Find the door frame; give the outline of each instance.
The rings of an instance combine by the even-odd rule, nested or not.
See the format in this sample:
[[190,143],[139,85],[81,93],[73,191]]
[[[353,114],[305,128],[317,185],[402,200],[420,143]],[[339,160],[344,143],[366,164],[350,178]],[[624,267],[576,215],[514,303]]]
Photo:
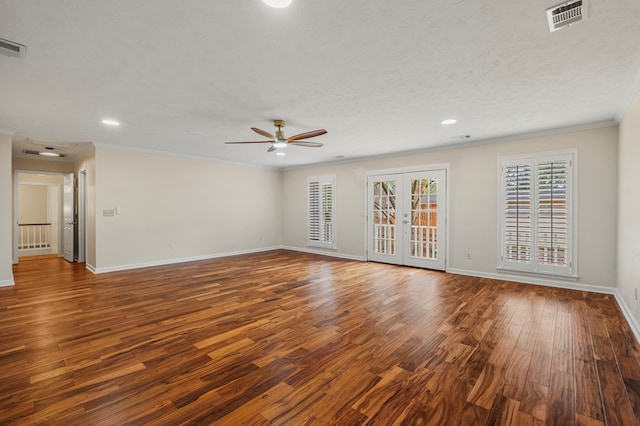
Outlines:
[[78,171],[78,185],[77,189],[78,209],[78,262],[86,263],[86,215],[87,205],[86,207],[87,168],[85,167]]
[[[75,172],[64,174],[63,197],[63,214],[64,218],[63,235],[63,258],[71,263],[76,262],[76,230],[77,226],[76,207],[76,184],[77,184]],[[71,222],[68,221],[67,208],[70,202],[70,216]],[[68,230],[68,225],[71,225],[69,233]],[[70,253],[66,248],[70,247]],[[68,183],[68,179],[70,179],[70,185]],[[70,191],[66,189],[70,186]]]
[[450,163],[436,163],[434,164],[422,165],[366,171],[364,181],[364,225],[364,245],[365,261],[369,261],[368,242],[369,229],[368,204],[368,183],[369,177],[373,176],[419,172],[426,172],[440,170],[444,170],[446,174],[446,198],[444,207],[445,211],[444,217],[445,223],[445,272],[449,271],[450,247],[450,222],[449,218],[450,206],[451,177],[450,170]]
[[[65,176],[65,173],[17,169],[14,172],[14,181],[13,204],[14,209],[13,220],[13,257],[12,261],[14,265],[19,263],[19,252],[18,248],[19,244],[19,196],[20,174],[45,175]],[[61,257],[62,253],[62,229],[64,221],[63,215],[59,213],[58,236],[58,257]],[[60,184],[43,184],[43,186],[58,186],[59,193],[61,193],[62,189]]]

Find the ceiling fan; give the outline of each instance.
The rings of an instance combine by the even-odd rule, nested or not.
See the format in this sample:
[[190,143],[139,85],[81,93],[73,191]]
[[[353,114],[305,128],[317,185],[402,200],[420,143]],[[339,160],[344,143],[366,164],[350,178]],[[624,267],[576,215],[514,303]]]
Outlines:
[[304,140],[326,134],[327,130],[321,129],[307,132],[286,138],[282,129],[285,125],[285,120],[274,120],[274,125],[277,129],[275,136],[270,133],[254,127],[250,128],[255,132],[269,139],[270,140],[257,141],[224,142],[227,144],[245,144],[268,143],[273,144],[268,148],[267,152],[272,152],[280,148],[284,148],[289,145],[293,145],[307,147],[322,147],[323,143],[312,142]]

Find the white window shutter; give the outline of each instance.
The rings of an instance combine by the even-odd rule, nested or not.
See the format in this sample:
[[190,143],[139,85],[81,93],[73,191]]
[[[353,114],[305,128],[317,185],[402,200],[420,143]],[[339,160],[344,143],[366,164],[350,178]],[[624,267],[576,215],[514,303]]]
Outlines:
[[311,241],[316,242],[320,241],[320,185],[318,181],[310,181],[308,188],[308,240]]
[[505,261],[514,262],[531,263],[532,245],[532,208],[531,204],[532,188],[531,175],[532,165],[527,163],[508,165],[504,166],[504,224],[503,241],[504,249],[503,256]]
[[575,230],[576,226],[572,199],[574,180],[572,165],[574,152],[558,152],[501,158],[500,163],[501,210],[499,214],[499,251],[498,268],[515,270],[532,273],[542,273],[566,276],[575,276],[576,254]]
[[335,176],[308,177],[308,222],[307,245],[326,248],[336,248],[335,237]]
[[321,186],[321,210],[323,214],[322,227],[322,242],[329,242],[333,243],[334,235],[333,201],[333,183],[326,183]]
[[569,262],[567,254],[569,239],[570,220],[569,211],[569,190],[568,186],[570,177],[569,162],[567,158],[548,161],[542,161],[537,164],[537,219],[536,251],[537,263],[545,270],[551,270],[559,268],[567,268]]

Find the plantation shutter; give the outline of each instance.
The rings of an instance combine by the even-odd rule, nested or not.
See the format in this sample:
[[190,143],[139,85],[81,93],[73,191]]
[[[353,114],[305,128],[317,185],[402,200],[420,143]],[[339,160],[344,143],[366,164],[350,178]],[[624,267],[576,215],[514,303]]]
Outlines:
[[312,177],[308,178],[308,222],[307,245],[328,248],[335,248],[335,210],[334,206],[335,176],[323,176],[321,177]]
[[308,240],[316,242],[320,240],[320,184],[316,181],[311,181],[309,184],[308,192],[309,190],[308,223]]
[[321,201],[321,211],[323,215],[322,226],[321,228],[322,232],[322,242],[333,242],[333,184],[323,184],[320,191]]
[[569,161],[565,160],[538,163],[537,168],[537,262],[542,265],[549,265],[563,267],[567,267],[568,217],[568,207],[567,192]]
[[501,195],[499,268],[514,269],[528,272],[549,273],[559,275],[574,275],[574,225],[572,217],[571,197],[572,189],[572,153],[549,153],[519,157],[506,157],[501,160]]
[[531,177],[532,165],[526,163],[505,166],[504,173],[504,231],[503,236],[504,249],[503,258],[507,261],[530,263],[532,250],[532,234]]

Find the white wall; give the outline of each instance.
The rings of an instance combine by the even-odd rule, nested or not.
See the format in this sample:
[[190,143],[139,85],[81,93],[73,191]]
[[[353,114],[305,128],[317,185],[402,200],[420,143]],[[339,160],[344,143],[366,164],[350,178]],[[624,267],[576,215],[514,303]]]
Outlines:
[[619,126],[619,157],[618,178],[619,184],[618,207],[618,255],[617,284],[619,292],[634,316],[636,322],[640,324],[640,303],[635,296],[636,289],[640,292],[640,138],[640,93],[629,108]]
[[[98,145],[95,152],[96,222],[96,271],[99,272],[189,259],[210,257],[227,253],[255,251],[281,245],[281,172],[273,169],[241,166],[213,161],[115,149]],[[120,208],[121,214],[111,217],[105,217],[102,210]]]
[[19,223],[43,223],[47,222],[48,217],[48,187],[44,185],[34,185],[19,183]]
[[13,285],[12,261],[13,255],[13,210],[12,169],[12,141],[10,136],[0,134],[0,285]]
[[[571,149],[577,149],[579,169],[578,183],[579,247],[578,283],[609,287],[615,287],[616,265],[616,245],[617,127],[604,128],[514,141],[492,143],[463,148],[438,150],[386,158],[357,161],[320,167],[303,168],[283,171],[283,242],[285,246],[305,249],[306,217],[306,177],[313,175],[336,174],[337,254],[353,257],[364,257],[365,239],[365,173],[369,171],[444,163],[450,163],[450,209],[450,248],[449,269],[485,274],[495,274],[497,262],[497,160],[498,156]],[[466,259],[466,252],[472,252],[472,259]]]

